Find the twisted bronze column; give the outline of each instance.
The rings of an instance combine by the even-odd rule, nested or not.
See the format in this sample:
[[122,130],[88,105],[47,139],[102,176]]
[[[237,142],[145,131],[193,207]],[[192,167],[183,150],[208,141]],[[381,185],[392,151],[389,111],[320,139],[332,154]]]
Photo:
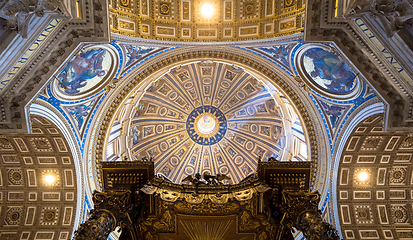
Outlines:
[[79,229],[75,233],[74,240],[106,240],[111,232],[118,226],[124,227],[131,224],[129,213],[134,205],[131,202],[131,191],[127,190],[119,190],[117,191],[111,190],[104,192],[97,191],[95,190],[93,194],[94,209],[90,212],[91,216],[87,221],[80,225]]
[[92,239],[101,240],[106,240],[111,232],[115,229],[116,225],[116,220],[113,214],[106,210],[103,209],[99,210],[92,210],[90,218],[87,221],[80,225],[79,229],[75,233],[74,240],[88,240]]
[[291,229],[293,227],[301,231],[307,240],[339,240],[340,238],[336,229],[330,224],[323,221],[321,217],[321,212],[318,208],[320,194],[317,192],[319,191],[308,193],[300,190],[291,192],[287,191],[283,191],[283,209],[284,215],[281,224]]

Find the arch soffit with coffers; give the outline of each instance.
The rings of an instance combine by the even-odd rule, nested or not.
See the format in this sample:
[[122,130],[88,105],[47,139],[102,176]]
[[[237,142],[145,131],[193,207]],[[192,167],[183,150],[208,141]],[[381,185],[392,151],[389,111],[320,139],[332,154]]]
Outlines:
[[356,111],[355,111],[349,116],[344,128],[346,130],[341,132],[339,136],[337,136],[338,140],[337,139],[338,144],[333,148],[332,163],[330,166],[330,170],[331,174],[329,180],[329,190],[331,197],[329,200],[329,203],[332,209],[332,220],[335,224],[336,228],[339,232],[340,236],[342,234],[340,225],[338,208],[337,201],[337,195],[335,192],[337,191],[338,177],[339,173],[338,172],[341,158],[347,142],[353,132],[357,127],[363,121],[371,116],[378,114],[382,114],[386,112],[386,105],[378,99],[372,99],[362,104]]
[[300,87],[293,77],[289,75],[273,63],[261,57],[238,48],[228,47],[202,47],[199,46],[195,47],[182,47],[165,52],[143,63],[121,79],[120,78],[117,86],[108,93],[104,103],[96,115],[100,117],[96,121],[91,129],[95,129],[88,134],[88,139],[91,136],[97,136],[89,144],[86,149],[92,150],[92,166],[87,166],[96,169],[94,178],[91,186],[95,185],[100,189],[100,170],[97,163],[105,158],[107,140],[109,136],[109,130],[113,123],[116,115],[131,94],[145,86],[162,75],[173,66],[195,61],[210,60],[226,62],[240,66],[251,72],[253,75],[258,76],[273,84],[289,98],[298,113],[307,134],[307,141],[309,146],[310,160],[313,161],[314,167],[312,179],[313,183],[312,189],[316,189],[325,194],[324,187],[326,183],[328,173],[329,159],[332,157],[328,154],[329,149],[326,130],[323,124],[317,124],[322,121],[314,104],[307,93]]
[[75,169],[77,178],[76,180],[77,192],[77,206],[75,216],[74,226],[72,235],[77,228],[81,224],[84,204],[83,200],[87,197],[87,198],[91,199],[91,192],[85,191],[87,188],[87,183],[85,175],[86,170],[85,165],[81,160],[81,152],[78,146],[74,140],[74,134],[71,130],[69,125],[61,113],[57,111],[45,102],[40,101],[36,100],[38,101],[33,101],[30,105],[29,110],[31,114],[40,116],[45,118],[52,122],[61,132],[65,138],[69,146],[73,159],[73,164],[75,165]]

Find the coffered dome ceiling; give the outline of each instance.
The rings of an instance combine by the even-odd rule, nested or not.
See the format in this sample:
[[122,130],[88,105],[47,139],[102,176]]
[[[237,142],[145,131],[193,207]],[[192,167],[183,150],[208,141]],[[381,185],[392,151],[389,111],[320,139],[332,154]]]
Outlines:
[[[195,0],[156,0],[152,1],[144,0],[135,1],[127,0],[110,1],[110,26],[112,32],[123,35],[149,39],[191,42],[239,41],[277,37],[295,34],[304,30],[304,16],[305,10],[303,1],[291,0],[278,1],[270,0],[248,0],[244,1],[224,0],[213,1]],[[203,15],[203,8],[205,4],[209,4],[212,16],[208,18]]]
[[182,178],[196,173],[225,174],[229,175],[233,183],[237,183],[256,171],[258,157],[265,159],[272,157],[282,161],[296,160],[307,161],[307,149],[302,126],[296,113],[286,97],[275,86],[266,84],[259,78],[239,67],[219,62],[201,61],[175,67],[159,78],[150,83],[145,91],[137,90],[119,111],[109,137],[107,160],[115,160],[113,152],[124,145],[128,146],[127,155],[134,160],[154,157],[156,171],[180,184]]

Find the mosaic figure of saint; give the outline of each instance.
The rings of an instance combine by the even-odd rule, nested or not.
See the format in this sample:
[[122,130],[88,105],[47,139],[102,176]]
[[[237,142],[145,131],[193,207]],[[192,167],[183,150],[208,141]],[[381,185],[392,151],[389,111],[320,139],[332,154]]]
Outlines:
[[244,176],[248,176],[252,171],[252,169],[248,166],[250,165],[245,164],[241,169],[241,170],[244,175]]
[[275,126],[273,134],[274,140],[274,141],[278,146],[282,146],[281,139],[283,136],[283,128],[279,126]]
[[163,167],[163,168],[160,172],[164,174],[165,176],[169,177],[170,174],[172,170],[171,170],[169,166],[167,166]]
[[218,165],[220,165],[224,164],[224,162],[221,156],[218,156],[217,159]]
[[58,76],[59,81],[61,86],[66,94],[75,94],[79,93],[81,88],[85,87],[90,79],[97,77],[102,77],[106,75],[106,71],[102,69],[102,65],[106,51],[107,50],[101,49],[93,49],[76,55],[74,59],[68,63]]
[[195,165],[196,157],[194,156],[193,155],[189,163],[189,165],[195,166],[193,165]]
[[147,152],[150,158],[153,158],[157,151],[157,147],[153,147],[153,148],[148,150]]
[[90,109],[91,109],[94,102],[94,100],[87,105],[83,104],[82,105],[78,105],[71,109],[70,114],[72,114],[77,122],[77,126],[79,130],[80,130],[84,122],[84,119],[88,116]]
[[[321,48],[314,48],[307,50],[305,56],[309,58],[314,66],[312,70],[308,71],[311,77],[319,84],[327,90],[337,93],[347,93],[351,91],[354,87],[354,80],[356,76],[348,64],[344,61],[339,58],[339,56],[332,52],[325,50]],[[320,78],[323,82],[316,81]]]
[[138,143],[141,140],[140,131],[139,131],[137,126],[133,126],[132,129],[132,141],[134,145]]
[[125,65],[125,67],[127,67],[131,65],[136,61],[140,59],[152,51],[156,49],[155,48],[149,47],[140,47],[128,45],[125,45],[126,52],[127,62]]
[[288,60],[289,54],[292,49],[295,45],[296,44],[290,44],[288,45],[283,45],[279,46],[267,47],[259,48],[262,50],[273,57],[273,58],[282,62],[285,66],[289,66],[289,62]]
[[236,74],[232,72],[227,70],[225,74],[225,78],[231,80],[233,80],[236,75]]
[[145,106],[143,103],[139,103],[137,108],[136,109],[135,115],[134,116],[135,118],[140,116],[142,113]]
[[342,111],[346,108],[340,106],[331,104],[332,105],[324,104],[323,104],[325,108],[326,115],[330,118],[330,121],[332,125],[332,127],[335,127],[339,120],[343,112]]
[[144,129],[144,137],[148,136],[149,135],[153,134],[153,127],[144,127],[143,131]]
[[273,114],[278,117],[282,117],[281,116],[279,112],[278,106],[276,104],[274,99],[273,99],[266,101],[267,107],[268,109],[271,114]]

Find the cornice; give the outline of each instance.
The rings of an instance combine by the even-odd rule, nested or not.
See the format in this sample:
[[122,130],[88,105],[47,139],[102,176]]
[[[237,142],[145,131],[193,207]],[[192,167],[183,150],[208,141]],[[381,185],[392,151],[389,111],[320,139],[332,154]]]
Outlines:
[[38,50],[38,55],[25,65],[23,70],[10,81],[8,89],[2,93],[0,102],[3,122],[0,123],[0,132],[27,132],[27,129],[24,108],[27,103],[31,101],[36,94],[48,81],[59,67],[73,54],[74,50],[85,43],[108,43],[110,39],[109,29],[107,20],[108,9],[106,0],[86,0],[84,6],[85,13],[84,20],[73,19],[71,20],[64,20],[59,26],[60,28],[54,32],[50,39],[42,48]]
[[179,42],[165,41],[149,39],[138,38],[134,37],[126,36],[114,33],[110,33],[113,40],[117,40],[126,42],[152,46],[157,45],[168,47],[181,46],[215,46],[213,47],[220,46],[257,46],[272,45],[275,43],[279,43],[283,42],[294,41],[302,39],[304,34],[303,33],[299,33],[292,35],[274,38],[245,41],[221,42]]
[[320,0],[308,0],[306,24],[304,40],[310,42],[330,41],[335,43],[344,53],[347,57],[359,70],[387,103],[389,103],[389,115],[388,113],[386,124],[389,129],[395,129],[402,130],[413,126],[413,121],[412,111],[413,107],[412,96],[409,92],[400,82],[399,77],[395,75],[386,67],[387,63],[382,62],[376,52],[363,39],[355,29],[345,19],[341,22],[333,21],[329,21],[328,14],[330,1]]

